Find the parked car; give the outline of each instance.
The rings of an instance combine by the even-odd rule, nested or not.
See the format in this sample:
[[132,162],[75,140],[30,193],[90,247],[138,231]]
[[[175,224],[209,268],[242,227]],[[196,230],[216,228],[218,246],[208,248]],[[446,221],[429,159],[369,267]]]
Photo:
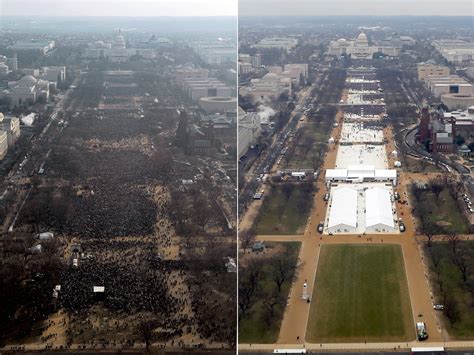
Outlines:
[[433,309],[436,310],[444,310],[444,305],[440,304],[435,304],[434,306],[433,304]]
[[406,229],[405,225],[402,223],[401,224],[400,222],[399,227],[400,232],[404,232]]
[[322,221],[318,224],[317,229],[317,231],[322,234],[324,229],[324,224]]
[[424,322],[418,322],[416,323],[416,327],[417,339],[420,341],[425,340],[429,337],[428,336],[426,329],[426,326]]
[[328,201],[330,196],[329,193],[325,193],[324,198],[323,196],[324,201]]

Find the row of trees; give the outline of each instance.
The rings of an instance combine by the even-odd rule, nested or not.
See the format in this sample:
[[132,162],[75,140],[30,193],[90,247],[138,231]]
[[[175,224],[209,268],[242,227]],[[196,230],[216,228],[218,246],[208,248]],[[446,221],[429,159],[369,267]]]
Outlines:
[[467,304],[468,309],[474,307],[474,250],[471,243],[461,241],[458,235],[452,234],[446,237],[447,243],[438,243],[434,244],[428,241],[426,250],[431,262],[432,279],[436,286],[439,296],[439,300],[444,306],[444,314],[450,323],[451,327],[455,327],[460,320],[468,315],[462,313],[463,303]]
[[427,198],[427,193],[431,193],[434,197],[436,205],[440,206],[443,202],[440,197],[444,190],[448,192],[450,197],[460,205],[456,206],[461,209],[462,208],[463,201],[460,197],[462,193],[463,189],[462,183],[456,180],[453,175],[443,174],[439,174],[434,178],[430,179],[425,187],[415,184],[411,185],[411,191],[415,204],[414,213],[421,223],[421,232],[428,236],[429,242],[433,236],[438,234],[451,234],[460,229],[460,226],[445,226],[438,224],[434,218],[432,218],[433,210],[432,201]]
[[239,269],[239,296],[238,300],[239,318],[242,320],[252,316],[251,312],[256,312],[259,306],[261,310],[259,315],[268,328],[272,325],[277,317],[281,317],[285,307],[287,294],[284,291],[285,285],[291,284],[296,276],[299,268],[296,264],[296,258],[292,254],[285,252],[270,258],[252,258],[245,267],[241,266]]

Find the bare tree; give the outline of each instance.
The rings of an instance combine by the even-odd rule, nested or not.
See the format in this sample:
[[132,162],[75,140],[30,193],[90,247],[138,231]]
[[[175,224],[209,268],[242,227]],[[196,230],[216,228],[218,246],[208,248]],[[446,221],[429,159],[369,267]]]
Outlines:
[[239,317],[244,317],[246,313],[253,305],[255,300],[254,297],[258,289],[259,283],[261,276],[263,264],[262,260],[252,260],[245,268],[241,268],[239,271],[238,303],[240,311]]
[[420,159],[419,161],[419,165],[422,172],[425,172],[427,167],[428,163],[425,159]]
[[284,183],[286,184],[282,184],[282,191],[285,198],[285,200],[287,203],[292,194],[293,193],[294,185],[290,183]]
[[156,336],[155,330],[157,326],[157,322],[153,320],[143,320],[138,326],[138,334],[143,342],[145,343],[146,349],[149,349]]
[[239,238],[240,244],[245,254],[247,247],[248,249],[255,240],[256,236],[255,230],[253,229],[249,229],[245,230],[239,231]]
[[453,327],[455,323],[459,320],[461,314],[460,313],[458,305],[456,300],[451,296],[447,296],[445,297],[444,306],[444,313],[448,319],[450,323],[451,327]]
[[264,317],[264,321],[265,321],[268,327],[270,327],[275,316],[277,307],[284,306],[285,300],[280,293],[275,292],[274,288],[272,291],[266,293],[263,297],[263,305],[265,309]]
[[285,282],[290,282],[296,275],[298,267],[295,262],[292,258],[287,256],[279,257],[272,258],[269,263],[271,266],[271,278],[275,283],[277,287],[278,292],[280,293],[282,287]]
[[465,252],[463,250],[459,250],[459,251],[452,255],[451,260],[452,258],[452,261],[457,267],[461,274],[463,282],[466,283],[468,278],[468,273],[470,266],[471,261],[469,255]]
[[446,238],[448,238],[448,242],[451,248],[452,253],[455,254],[457,253],[457,248],[459,240],[459,236],[455,234],[451,234]]
[[443,191],[445,187],[445,183],[441,177],[439,176],[434,179],[430,180],[429,185],[432,193],[435,194],[437,202],[439,200],[439,196],[442,191]]
[[305,159],[310,150],[312,149],[315,142],[316,141],[314,137],[310,136],[306,136],[303,141],[302,144],[303,149],[304,153],[303,155],[303,159]]

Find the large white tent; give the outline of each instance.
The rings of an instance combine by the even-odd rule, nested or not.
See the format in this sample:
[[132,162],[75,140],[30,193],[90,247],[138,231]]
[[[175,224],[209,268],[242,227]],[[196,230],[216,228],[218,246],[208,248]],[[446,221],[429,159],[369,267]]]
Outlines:
[[347,169],[327,169],[325,177],[326,182],[330,181],[331,182],[353,182],[374,181],[378,181],[383,182],[387,181],[391,182],[395,186],[397,183],[397,171],[394,169],[375,169],[374,166],[368,165],[349,165]]
[[394,231],[394,220],[392,208],[392,204],[389,190],[377,187],[367,189],[366,194],[366,232],[389,232]]
[[329,233],[354,233],[357,227],[357,190],[344,187],[345,188],[335,189],[332,193],[332,199],[328,224],[327,227]]

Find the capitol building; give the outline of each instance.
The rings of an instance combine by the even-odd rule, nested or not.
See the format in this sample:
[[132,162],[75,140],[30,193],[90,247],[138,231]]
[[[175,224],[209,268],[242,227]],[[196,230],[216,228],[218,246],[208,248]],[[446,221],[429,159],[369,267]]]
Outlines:
[[155,58],[155,53],[153,49],[147,48],[127,48],[126,40],[123,35],[119,34],[112,42],[96,41],[89,44],[84,53],[84,58],[89,59],[101,59],[106,58],[112,61],[117,62],[127,61],[133,56],[137,55],[147,59],[151,59]]
[[328,50],[328,54],[334,56],[349,55],[355,59],[372,59],[374,54],[379,52],[385,55],[393,57],[399,56],[400,48],[392,46],[381,46],[369,45],[367,37],[365,33],[361,32],[355,40],[348,40],[341,38],[335,41],[330,42]]

